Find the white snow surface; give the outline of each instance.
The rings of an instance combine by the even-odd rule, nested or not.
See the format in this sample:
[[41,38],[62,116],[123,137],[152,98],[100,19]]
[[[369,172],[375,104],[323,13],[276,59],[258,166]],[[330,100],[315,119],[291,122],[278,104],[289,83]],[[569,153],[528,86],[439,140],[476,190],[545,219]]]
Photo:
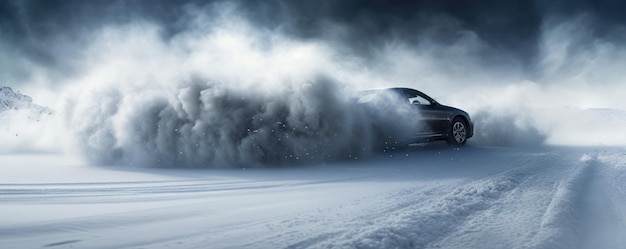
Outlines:
[[412,147],[403,152],[376,155],[363,159],[318,165],[292,167],[241,169],[138,169],[87,166],[82,160],[55,154],[26,154],[0,155],[0,243],[4,249],[19,248],[625,248],[626,239],[626,149],[613,147],[571,147],[507,148],[472,145],[459,149],[451,149],[444,145],[433,144]]

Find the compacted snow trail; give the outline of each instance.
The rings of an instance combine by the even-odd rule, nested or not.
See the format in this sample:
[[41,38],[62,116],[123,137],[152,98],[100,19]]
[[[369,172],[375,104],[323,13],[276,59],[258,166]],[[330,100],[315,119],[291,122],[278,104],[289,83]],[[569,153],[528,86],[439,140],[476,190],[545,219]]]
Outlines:
[[594,177],[589,183],[589,188],[583,199],[584,206],[582,222],[586,225],[581,232],[581,242],[583,248],[626,248],[626,219],[626,153],[623,151],[606,151],[599,153],[595,153],[593,157],[589,157],[590,162],[595,166]]
[[614,148],[573,148],[549,147],[534,149],[502,148],[471,146],[459,150],[433,145],[413,147],[404,152],[375,156],[364,160],[323,165],[258,169],[204,170],[158,169],[124,170],[116,167],[104,168],[85,166],[80,161],[51,155],[24,155],[0,156],[0,242],[3,248],[336,248],[618,248],[626,243],[620,234],[626,231],[626,150]]

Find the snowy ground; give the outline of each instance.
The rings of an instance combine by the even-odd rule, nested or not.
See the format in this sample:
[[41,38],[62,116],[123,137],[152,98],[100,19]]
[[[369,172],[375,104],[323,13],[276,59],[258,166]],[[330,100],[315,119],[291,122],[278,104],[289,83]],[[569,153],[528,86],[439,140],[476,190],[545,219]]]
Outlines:
[[549,147],[528,149],[469,146],[457,151],[438,144],[410,148],[406,152],[380,155],[357,161],[322,165],[263,169],[209,170],[149,169],[132,170],[113,167],[90,167],[76,159],[50,154],[0,155],[0,243],[2,248],[359,248],[626,248],[626,149],[597,147]]

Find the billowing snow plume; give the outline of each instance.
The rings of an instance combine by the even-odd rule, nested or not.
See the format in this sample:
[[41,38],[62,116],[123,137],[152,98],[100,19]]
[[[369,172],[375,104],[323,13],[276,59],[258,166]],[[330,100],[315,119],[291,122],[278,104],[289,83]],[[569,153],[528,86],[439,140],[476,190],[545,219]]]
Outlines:
[[142,90],[131,92],[125,92],[118,89],[94,93],[83,97],[93,100],[87,105],[83,98],[80,106],[73,110],[69,124],[76,128],[77,136],[87,155],[99,163],[148,166],[224,167],[236,165],[251,166],[265,164],[277,165],[300,162],[317,163],[331,160],[354,159],[378,149],[393,149],[393,145],[386,146],[376,141],[392,142],[403,136],[409,135],[406,130],[412,119],[404,117],[399,109],[390,109],[370,115],[367,109],[355,102],[331,79],[321,77],[278,90],[272,93],[264,93],[254,88],[240,89],[234,84],[226,85],[208,82],[191,82],[178,89],[167,91]]
[[475,136],[472,140],[473,143],[481,145],[496,146],[525,147],[529,147],[543,145],[547,138],[546,131],[539,130],[535,124],[530,123],[533,119],[519,111],[507,113],[501,111],[497,111],[493,108],[484,108],[477,112],[472,116],[474,124]]
[[341,56],[324,45],[313,42],[296,42],[274,33],[251,30],[244,24],[229,22],[218,28],[202,29],[185,32],[165,43],[160,37],[158,29],[150,24],[105,30],[92,46],[94,65],[75,85],[83,85],[67,96],[68,101],[63,109],[65,123],[76,139],[78,147],[87,157],[100,164],[117,164],[147,166],[216,167],[270,165],[299,162],[316,163],[332,160],[354,159],[374,151],[393,149],[397,140],[410,135],[409,126],[415,124],[416,115],[406,115],[407,110],[388,108],[391,104],[387,101],[372,105],[360,104],[354,99],[357,88],[345,82],[355,78],[349,58]]

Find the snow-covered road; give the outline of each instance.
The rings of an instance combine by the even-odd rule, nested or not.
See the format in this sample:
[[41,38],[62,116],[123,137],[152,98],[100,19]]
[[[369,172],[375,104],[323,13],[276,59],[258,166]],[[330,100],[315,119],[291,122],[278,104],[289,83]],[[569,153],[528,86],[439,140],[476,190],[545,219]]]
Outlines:
[[100,168],[86,165],[79,160],[56,155],[0,155],[0,243],[2,248],[448,248],[626,248],[626,230],[626,150],[622,148],[580,147],[550,147],[530,149],[469,146],[456,151],[436,144],[411,148],[401,153],[378,155],[367,159],[323,165],[274,168],[204,170]]

